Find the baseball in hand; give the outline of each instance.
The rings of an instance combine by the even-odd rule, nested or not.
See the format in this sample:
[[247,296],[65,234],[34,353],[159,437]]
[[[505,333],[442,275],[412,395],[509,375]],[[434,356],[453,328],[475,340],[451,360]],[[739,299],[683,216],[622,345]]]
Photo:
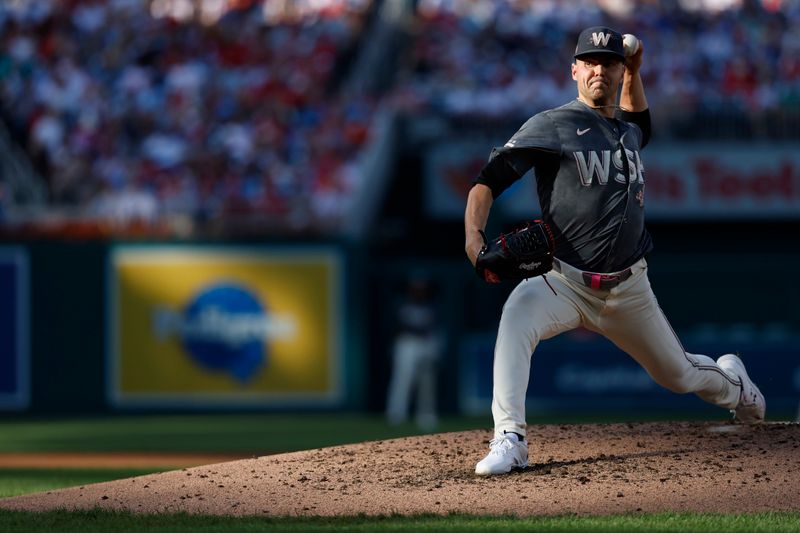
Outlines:
[[633,55],[638,51],[639,47],[639,41],[635,35],[629,34],[623,34],[623,44],[624,52],[626,57]]

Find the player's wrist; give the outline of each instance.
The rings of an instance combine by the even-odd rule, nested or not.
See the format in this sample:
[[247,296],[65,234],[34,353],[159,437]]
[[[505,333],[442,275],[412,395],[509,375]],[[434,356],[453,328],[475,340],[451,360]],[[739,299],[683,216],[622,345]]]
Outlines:
[[470,241],[465,244],[465,252],[468,258],[473,265],[474,266],[477,260],[477,258],[483,245],[482,241],[480,242]]

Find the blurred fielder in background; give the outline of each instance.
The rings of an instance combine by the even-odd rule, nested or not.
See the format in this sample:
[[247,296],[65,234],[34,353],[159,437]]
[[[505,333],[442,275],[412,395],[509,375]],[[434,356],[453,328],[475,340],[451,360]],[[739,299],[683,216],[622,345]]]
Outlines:
[[407,284],[404,299],[397,311],[397,331],[392,348],[392,371],[388,392],[386,414],[388,422],[393,425],[405,422],[408,418],[412,400],[412,393],[416,391],[415,404],[416,413],[415,420],[420,428],[427,431],[434,430],[438,422],[436,403],[437,391],[437,372],[442,343],[442,335],[439,329],[433,298],[433,287],[427,278],[417,276],[410,279]]
[[606,27],[591,27],[580,32],[571,69],[577,87],[578,99],[531,117],[503,147],[494,149],[468,196],[465,215],[466,253],[474,266],[485,241],[482,236],[494,198],[534,167],[543,220],[551,227],[554,240],[553,270],[547,274],[520,282],[508,298],[502,312],[494,354],[492,410],[495,434],[488,455],[475,466],[478,475],[500,474],[528,466],[525,403],[532,353],[539,342],[580,326],[604,335],[638,362],[657,383],[677,393],[695,393],[703,400],[733,411],[740,422],[755,423],[764,420],[765,398],[749,378],[739,356],[729,354],[715,359],[686,352],[657,303],[648,281],[646,256],[652,249],[652,242],[644,223],[645,180],[640,152],[650,139],[650,116],[640,73],[644,49],[640,43],[627,56],[621,33]]

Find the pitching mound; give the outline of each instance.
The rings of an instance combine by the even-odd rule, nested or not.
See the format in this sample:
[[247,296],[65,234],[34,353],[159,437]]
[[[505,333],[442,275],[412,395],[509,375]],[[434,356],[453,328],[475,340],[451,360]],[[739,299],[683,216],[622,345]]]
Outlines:
[[320,515],[453,513],[537,515],[568,514],[584,515],[660,511],[743,512],[800,509],[800,424],[771,423],[753,427],[730,424],[694,423],[649,423],[594,425],[547,425],[529,427],[530,467],[522,472],[488,478],[474,476],[474,464],[486,454],[491,431],[469,431],[373,442],[234,461],[1,500],[0,508],[34,510],[105,508],[147,513],[179,512],[226,515]]

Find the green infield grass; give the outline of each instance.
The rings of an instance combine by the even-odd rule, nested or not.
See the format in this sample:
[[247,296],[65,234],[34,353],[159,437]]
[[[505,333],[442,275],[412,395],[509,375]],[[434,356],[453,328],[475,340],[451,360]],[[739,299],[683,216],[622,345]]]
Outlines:
[[[71,487],[138,476],[163,471],[165,469],[101,468],[64,468],[54,469],[32,468],[0,468],[0,497],[7,497],[67,487]],[[4,531],[1,526],[0,531]]]
[[[82,452],[103,451],[200,453],[205,452],[255,454],[288,452],[337,445],[416,435],[421,432],[411,423],[394,426],[387,425],[382,417],[353,414],[332,413],[328,414],[248,414],[126,415],[76,418],[29,418],[0,420],[0,452]],[[458,431],[491,426],[490,418],[457,418],[443,419],[436,431]]]
[[272,533],[310,531],[315,532],[457,532],[472,531],[505,533],[516,532],[705,532],[746,533],[769,532],[796,532],[800,526],[800,513],[765,513],[730,515],[708,514],[668,513],[645,515],[616,515],[600,517],[578,517],[574,516],[518,518],[514,517],[482,517],[459,515],[437,516],[412,516],[309,518],[298,517],[280,518],[241,517],[236,518],[180,514],[168,515],[134,515],[127,513],[101,511],[30,513],[2,511],[0,515],[0,530],[6,533],[38,531],[89,533],[112,531],[127,532],[201,532],[205,533],[256,532],[268,532]]

